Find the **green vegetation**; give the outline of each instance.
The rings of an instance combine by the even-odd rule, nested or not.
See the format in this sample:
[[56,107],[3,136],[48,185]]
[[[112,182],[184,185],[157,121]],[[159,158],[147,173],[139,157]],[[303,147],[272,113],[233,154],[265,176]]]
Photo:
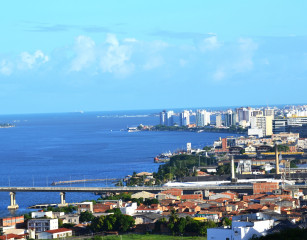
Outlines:
[[[278,152],[289,152],[290,150],[288,145],[279,144],[281,145],[277,145]],[[276,145],[275,145],[272,150],[272,153],[274,150],[274,153],[276,149]]]
[[307,231],[307,229],[304,229],[297,228],[293,229],[285,229],[278,233],[270,234],[269,235],[257,238],[253,238],[251,239],[266,240],[299,240],[306,239]]
[[105,216],[96,217],[93,219],[90,227],[93,232],[113,231],[126,232],[131,229],[134,225],[134,220],[132,216],[122,214],[120,210],[121,209],[116,208],[108,211],[109,212],[113,212],[113,214]]
[[148,205],[154,204],[158,204],[160,202],[156,199],[149,199],[137,198],[139,199],[133,198],[130,196],[133,194],[129,193],[120,193],[120,194],[112,196],[109,196],[103,199],[104,200],[119,200],[121,199],[126,202],[130,201],[135,202],[139,205],[141,204]]
[[147,234],[143,235],[137,234],[125,234],[127,235],[113,236],[96,236],[93,238],[88,238],[88,240],[206,240],[206,238],[202,237],[182,236],[175,236],[163,235]]
[[85,211],[86,212],[81,212],[79,217],[79,221],[82,222],[88,222],[92,221],[95,217],[94,216],[91,212]]
[[158,125],[154,126],[153,130],[160,131],[189,131],[190,129],[188,127],[184,126],[169,126],[161,125]]
[[[217,174],[220,175],[224,175],[229,174],[227,175],[231,174],[231,166],[228,162],[228,164],[226,164],[218,166],[217,170]],[[236,166],[234,167],[235,169],[236,172]]]
[[190,217],[183,218],[183,217],[179,218],[175,211],[172,211],[168,222],[163,218],[155,223],[155,232],[160,232],[161,225],[163,224],[167,224],[167,226],[173,235],[184,235],[182,234],[192,235],[205,236],[207,233],[207,229],[217,227],[217,224],[212,221],[205,222],[201,222],[193,219]]
[[75,206],[70,205],[66,207],[50,207],[52,206],[46,207],[48,208],[43,210],[47,211],[60,212],[65,212],[66,214],[71,213],[72,213],[77,210],[77,207]]
[[193,167],[198,166],[205,166],[214,165],[218,162],[217,161],[214,157],[208,157],[196,155],[190,155],[180,154],[182,155],[177,155],[170,158],[170,161],[162,165],[160,165],[157,173],[154,173],[154,177],[156,180],[156,184],[161,184],[168,181],[176,179],[179,180],[184,177],[193,175]]

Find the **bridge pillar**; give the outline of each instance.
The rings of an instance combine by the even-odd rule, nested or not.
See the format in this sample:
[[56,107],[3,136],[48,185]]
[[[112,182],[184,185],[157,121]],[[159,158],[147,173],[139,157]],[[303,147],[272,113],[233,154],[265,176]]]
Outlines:
[[10,205],[8,207],[9,210],[15,210],[19,208],[19,207],[16,203],[16,199],[15,197],[16,193],[14,192],[10,192]]
[[61,204],[65,205],[64,204],[66,203],[65,196],[65,192],[60,192],[61,202]]

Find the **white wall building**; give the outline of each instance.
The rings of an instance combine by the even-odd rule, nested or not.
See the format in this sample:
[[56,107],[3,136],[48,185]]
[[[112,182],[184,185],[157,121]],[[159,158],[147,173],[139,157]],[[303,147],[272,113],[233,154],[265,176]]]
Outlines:
[[203,127],[210,124],[210,112],[208,112],[205,110],[197,110],[196,115],[196,126],[199,127]]
[[189,111],[185,110],[181,113],[180,114],[180,126],[186,126],[190,124],[190,115]]
[[31,228],[35,230],[35,232],[45,232],[43,231],[58,229],[58,219],[30,219],[29,221],[28,219],[27,227],[28,229]]
[[254,237],[258,237],[266,235],[268,230],[274,226],[274,220],[268,216],[262,213],[257,213],[253,214],[244,215],[236,216],[232,217],[232,226],[229,228],[211,228],[207,229],[207,240],[248,240]]
[[121,207],[120,210],[123,214],[128,215],[134,215],[137,208],[138,207],[136,202],[131,202],[133,203],[128,203],[124,206],[126,207]]
[[53,218],[53,212],[51,211],[43,212],[45,211],[40,211],[36,212],[31,212],[31,217],[34,218],[41,218],[45,217],[49,218]]

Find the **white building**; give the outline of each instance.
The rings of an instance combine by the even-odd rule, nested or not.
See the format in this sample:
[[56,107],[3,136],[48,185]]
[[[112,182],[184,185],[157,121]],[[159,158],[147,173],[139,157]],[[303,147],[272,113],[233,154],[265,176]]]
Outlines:
[[43,231],[58,229],[58,219],[30,219],[27,224],[27,228],[30,229],[30,228],[35,230],[35,232],[45,232]]
[[221,127],[222,125],[222,118],[221,114],[217,114],[219,115],[216,115],[216,127]]
[[37,239],[65,239],[72,236],[72,230],[64,228],[59,228],[61,229],[49,230],[44,232],[38,233],[36,235]]
[[126,205],[125,206],[120,208],[120,210],[123,214],[128,215],[134,215],[137,208],[138,207],[136,202],[131,202],[133,203],[126,203]]
[[173,126],[174,124],[174,119],[173,121],[174,117],[173,118],[174,114],[175,116],[174,111],[167,111],[165,115],[165,125],[169,126]]
[[231,227],[227,228],[211,228],[207,229],[207,239],[210,240],[248,240],[254,237],[266,236],[268,230],[274,226],[274,220],[268,216],[262,213],[256,213],[254,214],[243,215],[237,216],[232,217],[232,223]]
[[93,202],[81,202],[83,203],[78,203],[77,205],[78,213],[79,215],[82,211],[83,212],[87,211],[93,213]]
[[273,117],[271,116],[257,116],[255,117],[251,117],[251,129],[262,129],[263,136],[270,136],[273,134],[273,130],[272,126],[273,122]]
[[42,218],[44,217],[49,218],[53,218],[53,212],[51,211],[43,212],[45,211],[40,211],[36,212],[31,212],[31,217],[34,218]]
[[210,113],[204,110],[197,110],[196,115],[196,126],[199,127],[203,127],[210,124]]
[[185,110],[181,113],[180,114],[180,126],[186,126],[190,124],[190,115],[189,111]]

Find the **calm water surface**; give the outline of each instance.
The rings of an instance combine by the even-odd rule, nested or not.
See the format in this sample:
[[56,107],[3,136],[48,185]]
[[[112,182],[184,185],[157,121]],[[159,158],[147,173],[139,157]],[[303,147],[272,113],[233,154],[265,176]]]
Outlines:
[[[140,132],[128,133],[125,129],[129,126],[136,126],[140,123],[154,125],[159,124],[159,118],[149,112],[109,112],[50,114],[0,116],[0,121],[14,123],[17,127],[0,129],[0,186],[48,186],[55,181],[82,179],[121,178],[135,171],[156,171],[159,165],[153,163],[153,157],[162,152],[185,148],[187,142],[192,142],[192,147],[200,147],[211,144],[220,137],[228,136],[230,134],[212,133],[176,132]],[[41,203],[58,203],[60,199],[59,193],[16,193],[16,200],[20,207],[16,214],[26,211],[28,206]],[[66,202],[75,202],[88,199],[97,199],[96,195],[89,193],[66,193]],[[8,215],[9,213],[6,209],[9,203],[9,193],[0,193],[0,215]],[[110,186],[111,182],[98,182],[75,185],[71,186]]]

